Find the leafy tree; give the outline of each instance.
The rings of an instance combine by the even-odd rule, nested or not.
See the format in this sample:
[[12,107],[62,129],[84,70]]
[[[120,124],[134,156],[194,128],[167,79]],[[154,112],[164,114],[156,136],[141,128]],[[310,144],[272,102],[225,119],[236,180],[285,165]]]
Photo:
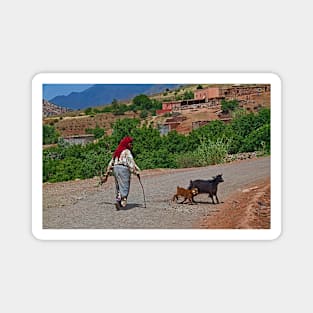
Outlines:
[[93,113],[93,109],[90,107],[86,109],[85,108],[84,113],[87,115],[92,115]]
[[249,113],[244,109],[242,108],[236,108],[238,109],[233,109],[235,110],[231,112],[231,117],[234,119],[240,118],[241,117]]
[[167,149],[160,149],[156,150],[153,150],[145,151],[136,157],[136,161],[138,165],[141,169],[158,168],[176,168],[177,166],[176,157],[175,155],[168,152]]
[[152,108],[156,110],[162,109],[162,102],[155,99],[153,99],[151,100],[152,104]]
[[93,134],[95,137],[95,139],[98,139],[104,136],[105,132],[105,131],[102,127],[101,129],[98,125],[93,129],[88,128],[84,131],[88,134]]
[[[270,125],[270,109],[262,109],[256,114],[252,113],[240,114],[235,117],[228,126],[226,132],[227,136],[232,138],[232,141],[230,145],[230,149],[229,153],[233,153],[249,151],[252,149],[250,144],[248,144],[247,139],[254,131],[266,124]],[[267,139],[263,138],[265,142],[269,145],[270,139],[270,131],[262,135],[267,136]],[[252,139],[250,136],[249,140],[250,142]],[[254,133],[254,137],[258,134]]]
[[243,137],[246,137],[252,130],[256,129],[257,123],[256,125],[257,120],[256,116],[252,113],[251,113],[244,115],[239,117],[239,118],[232,120],[230,126],[232,131],[239,135]]
[[197,159],[200,166],[203,166],[216,164],[223,163],[227,155],[229,147],[230,140],[225,138],[219,138],[215,141],[205,138],[201,140],[200,144],[196,150],[194,154],[195,154],[195,159]]
[[232,100],[226,101],[228,100],[222,100],[221,105],[223,113],[229,113],[229,111],[234,111],[238,106],[238,101],[236,100]]
[[101,111],[103,113],[107,113],[112,112],[112,105],[108,105],[104,107]]
[[43,157],[43,182],[45,182],[50,181],[53,176],[55,175],[56,171],[56,162],[51,159]]
[[257,122],[256,121],[257,127],[259,127],[265,124],[270,124],[270,109],[268,108],[261,108],[256,116]]
[[126,105],[124,104],[119,104],[117,100],[115,99],[113,99],[111,107],[111,112],[115,115],[123,115],[128,109]]
[[160,135],[159,131],[151,126],[144,125],[139,127],[140,121],[136,119],[119,119],[112,125],[113,135],[101,137],[98,142],[85,145],[76,145],[60,144],[56,147],[43,150],[43,181],[53,182],[78,178],[88,178],[99,174],[100,170],[106,168],[114,150],[121,139],[126,136],[133,136],[134,140],[133,152],[138,164],[142,169],[155,168],[169,168],[208,165],[223,162],[226,153],[233,153],[249,151],[261,151],[265,153],[270,153],[270,109],[262,109],[257,113],[237,114],[230,123],[226,124],[218,120],[192,131],[189,135],[183,135],[173,131],[164,136]]
[[132,101],[134,105],[137,109],[144,110],[144,109],[148,110],[152,108],[152,102],[148,96],[143,94],[136,96]]
[[99,172],[106,167],[110,159],[112,154],[110,150],[110,146],[108,144],[107,139],[102,139],[96,144],[91,143],[84,146],[80,145],[74,145],[54,148],[43,151],[43,182],[47,181],[54,182],[74,179],[79,178],[83,179],[92,177],[101,173]]
[[247,152],[251,152],[261,150],[263,150],[268,153],[270,152],[270,124],[266,124],[262,126],[253,131],[243,140],[243,144],[241,150]]
[[162,137],[162,145],[165,150],[166,148],[169,153],[180,153],[187,152],[189,148],[188,146],[188,142],[187,137],[183,135],[178,133],[175,130],[170,132],[167,135]]
[[129,110],[136,113],[138,109],[137,109],[135,104],[133,103],[128,106]]
[[112,139],[114,145],[117,145],[120,141],[122,139],[126,136],[130,136],[131,135],[133,130],[139,125],[139,120],[137,119],[126,118],[124,119],[119,119],[113,123],[112,128],[113,128]]
[[57,143],[58,139],[60,135],[56,130],[54,126],[48,125],[43,125],[43,144],[50,144]]
[[188,139],[188,143],[191,149],[191,150],[195,150],[204,138],[212,141],[216,141],[218,138],[222,138],[225,134],[227,127],[223,122],[219,120],[215,120],[210,122],[206,125],[197,129],[192,131],[189,135]]
[[183,95],[183,100],[193,99],[194,97],[194,93],[191,91],[185,91]]
[[144,126],[140,128],[136,128],[131,131],[131,135],[133,136],[134,140],[133,146],[133,150],[136,155],[138,155],[146,151],[153,150],[159,150],[162,145],[162,139],[158,130],[152,127],[147,127],[145,124]]
[[142,112],[141,110],[140,117],[140,118],[144,119],[144,118],[148,117],[148,111],[147,110],[143,110]]

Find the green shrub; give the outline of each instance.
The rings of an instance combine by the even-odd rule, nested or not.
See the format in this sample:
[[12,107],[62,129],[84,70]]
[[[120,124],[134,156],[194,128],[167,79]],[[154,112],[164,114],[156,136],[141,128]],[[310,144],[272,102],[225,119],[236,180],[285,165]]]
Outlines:
[[194,97],[194,93],[191,91],[185,91],[183,95],[183,100],[193,99]]
[[[173,131],[162,137],[158,130],[150,126],[140,126],[139,119],[121,119],[112,124],[113,132],[111,136],[104,136],[100,138],[98,143],[92,143],[85,145],[70,145],[60,139],[58,146],[43,150],[43,180],[52,182],[82,178],[89,178],[99,174],[100,170],[105,170],[113,152],[122,138],[126,136],[134,137],[133,152],[136,161],[141,169],[160,168],[194,167],[211,165],[223,162],[228,153],[234,153],[252,151],[258,151],[262,154],[270,152],[270,109],[262,109],[257,114],[240,112],[228,125],[220,121],[212,121],[207,125],[194,130],[189,135],[183,135]],[[54,132],[49,129],[45,134]]]
[[200,144],[199,146],[194,153],[196,161],[199,162],[200,166],[214,165],[215,164],[223,163],[228,153],[228,151],[230,143],[229,139],[219,138],[215,141],[214,141],[207,139],[203,139]]
[[232,100],[226,101],[228,100],[222,100],[221,105],[222,111],[225,113],[229,113],[229,111],[234,111],[238,106],[238,101],[236,100]]
[[243,140],[243,144],[241,150],[245,152],[262,151],[264,151],[264,153],[269,153],[270,151],[270,124],[266,124],[253,131]]
[[92,115],[93,113],[93,109],[90,107],[86,109],[85,108],[84,113],[87,115]]
[[97,126],[96,127],[92,129],[90,128],[85,129],[85,133],[88,134],[93,134],[95,137],[95,139],[98,139],[104,136],[105,132],[105,130],[104,129]]
[[142,94],[135,97],[134,98],[132,102],[133,102],[134,106],[138,109],[142,110],[146,109],[147,110],[151,109],[153,105],[152,104],[152,100],[146,95]]
[[148,117],[148,111],[147,110],[143,110],[142,112],[141,110],[140,117],[140,118],[144,119],[144,118]]
[[136,156],[136,162],[141,169],[166,168],[177,168],[176,156],[175,155],[170,153],[165,149],[159,149],[161,150],[156,150],[144,151],[139,155]]
[[176,158],[177,167],[179,168],[183,168],[198,167],[200,166],[199,160],[197,158],[194,152],[187,152],[189,153],[185,153],[177,155]]
[[56,130],[54,126],[48,125],[43,125],[43,144],[53,144],[58,142],[58,139],[60,135]]

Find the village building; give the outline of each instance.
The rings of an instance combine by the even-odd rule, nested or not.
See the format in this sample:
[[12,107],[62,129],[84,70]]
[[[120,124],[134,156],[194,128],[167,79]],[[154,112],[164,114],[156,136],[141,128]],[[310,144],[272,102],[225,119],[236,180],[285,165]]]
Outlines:
[[223,96],[226,98],[235,99],[239,97],[251,95],[259,95],[266,92],[270,92],[270,85],[266,84],[249,86],[241,85],[234,85],[231,87],[225,88],[221,88],[221,96]]
[[192,122],[192,130],[196,129],[203,126],[207,125],[210,121],[194,121],[196,122]]
[[194,99],[172,101],[162,102],[162,110],[158,110],[156,114],[162,114],[167,113],[173,111],[196,108],[203,107],[212,107],[216,106],[221,105],[222,100],[233,100],[235,99],[244,103],[250,100],[252,95],[260,95],[270,91],[270,85],[264,84],[260,85],[253,85],[249,86],[243,85],[235,85],[228,87],[210,87],[203,89],[198,89],[194,91]]
[[187,100],[183,100],[173,101],[163,102],[162,105],[162,110],[158,110],[155,112],[159,115],[170,112],[182,110],[187,109],[198,108],[203,106],[201,105],[205,103],[205,100],[203,99],[189,99]]
[[181,102],[183,101],[171,101],[167,102],[163,102],[162,105],[162,110],[172,110],[178,108],[182,107],[181,106]]
[[208,102],[209,99],[219,98],[222,96],[222,92],[221,88],[215,87],[211,87],[203,89],[198,89],[194,91],[194,98],[198,100],[203,99],[206,101],[204,102]]
[[65,143],[69,143],[71,145],[84,145],[88,143],[92,142],[95,140],[95,136],[92,134],[86,134],[84,135],[78,135],[63,137],[63,139]]
[[167,113],[171,113],[172,111],[172,109],[159,109],[161,110],[156,110],[156,114],[159,115],[163,115]]
[[[157,110],[157,115],[163,115],[166,113],[171,113],[184,110],[203,108],[219,108],[224,100],[228,101],[233,100],[237,100],[240,107],[246,106],[247,110],[257,109],[265,103],[266,95],[268,96],[270,92],[270,84],[255,84],[251,85],[243,84],[237,84],[235,85],[217,87],[210,87],[202,89],[198,89],[194,91],[194,98],[186,100],[167,101],[162,103],[162,110]],[[181,122],[176,121],[172,123],[167,121],[159,127],[161,133],[165,134],[172,130],[177,128]],[[196,129],[209,123],[209,121],[194,121],[192,124],[192,129]],[[219,119],[226,123],[232,119],[227,116],[219,116]]]
[[158,126],[159,131],[161,135],[165,135],[169,132],[175,130],[181,123],[187,119],[185,116],[174,116],[176,117],[167,118],[163,124]]

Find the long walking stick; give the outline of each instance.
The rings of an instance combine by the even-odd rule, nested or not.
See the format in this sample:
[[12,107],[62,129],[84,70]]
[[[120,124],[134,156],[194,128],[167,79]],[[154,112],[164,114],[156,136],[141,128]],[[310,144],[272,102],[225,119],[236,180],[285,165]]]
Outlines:
[[144,206],[146,209],[146,205],[145,194],[144,190],[140,177],[139,173],[137,176],[139,180],[140,184],[142,188],[144,200]]

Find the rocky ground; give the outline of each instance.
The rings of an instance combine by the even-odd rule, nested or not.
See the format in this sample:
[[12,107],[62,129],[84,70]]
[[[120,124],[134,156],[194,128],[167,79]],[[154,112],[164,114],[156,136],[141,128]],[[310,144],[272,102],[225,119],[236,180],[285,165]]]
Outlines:
[[217,210],[208,216],[205,217],[199,222],[194,225],[197,228],[224,229],[270,229],[270,216],[271,212],[270,201],[270,179],[265,179],[252,184],[240,192],[237,192],[228,197],[221,205],[219,205]]

